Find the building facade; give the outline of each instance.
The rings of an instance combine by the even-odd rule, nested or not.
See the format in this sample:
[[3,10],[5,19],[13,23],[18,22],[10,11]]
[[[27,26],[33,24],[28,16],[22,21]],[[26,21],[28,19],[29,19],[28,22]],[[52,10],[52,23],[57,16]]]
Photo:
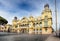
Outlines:
[[32,16],[28,17],[30,18],[25,17],[24,16],[21,20],[16,17],[14,17],[14,19],[12,21],[12,25],[7,24],[6,26],[5,24],[5,28],[1,28],[0,26],[0,29],[6,31],[11,32],[22,33],[35,34],[51,34],[53,30],[52,25],[52,13],[51,9],[50,9],[48,4],[47,3],[44,7],[44,9],[41,14],[41,16],[39,16],[36,18],[35,18]]
[[42,16],[37,17],[39,18],[35,18],[32,16],[28,17],[30,18],[24,17],[20,20],[16,18],[18,17],[14,17],[13,22],[12,20],[12,25],[11,32],[23,33],[36,34],[51,34],[53,30],[51,29],[53,29],[52,26],[52,13],[51,9],[50,9],[48,4],[47,3],[44,7],[44,9],[41,15]]

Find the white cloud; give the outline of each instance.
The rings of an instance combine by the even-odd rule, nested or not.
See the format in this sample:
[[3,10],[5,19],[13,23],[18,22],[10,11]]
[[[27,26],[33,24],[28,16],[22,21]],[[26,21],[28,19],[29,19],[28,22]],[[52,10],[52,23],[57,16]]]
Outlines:
[[7,19],[7,20],[11,25],[12,16],[13,15],[11,15],[7,12],[0,10],[0,16],[5,17],[3,18]]

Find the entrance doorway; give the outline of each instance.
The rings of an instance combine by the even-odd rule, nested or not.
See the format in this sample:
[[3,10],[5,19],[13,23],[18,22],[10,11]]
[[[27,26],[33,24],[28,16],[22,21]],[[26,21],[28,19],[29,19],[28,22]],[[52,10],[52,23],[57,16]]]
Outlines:
[[21,31],[21,33],[27,33],[27,29],[26,28],[22,28]]

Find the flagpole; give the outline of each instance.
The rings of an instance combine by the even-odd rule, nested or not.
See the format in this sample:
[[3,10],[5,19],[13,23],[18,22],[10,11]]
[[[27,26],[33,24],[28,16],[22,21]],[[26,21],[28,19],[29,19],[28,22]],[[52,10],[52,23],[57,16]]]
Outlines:
[[55,1],[55,11],[56,23],[56,37],[57,35],[57,11],[56,4],[56,0]]

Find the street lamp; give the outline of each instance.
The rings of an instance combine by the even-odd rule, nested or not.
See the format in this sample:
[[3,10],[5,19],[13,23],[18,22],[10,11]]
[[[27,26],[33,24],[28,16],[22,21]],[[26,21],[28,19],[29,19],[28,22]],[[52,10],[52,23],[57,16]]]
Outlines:
[[55,1],[55,11],[56,23],[56,37],[57,35],[57,11],[56,4],[56,0]]
[[60,25],[59,27],[59,38],[60,36]]

